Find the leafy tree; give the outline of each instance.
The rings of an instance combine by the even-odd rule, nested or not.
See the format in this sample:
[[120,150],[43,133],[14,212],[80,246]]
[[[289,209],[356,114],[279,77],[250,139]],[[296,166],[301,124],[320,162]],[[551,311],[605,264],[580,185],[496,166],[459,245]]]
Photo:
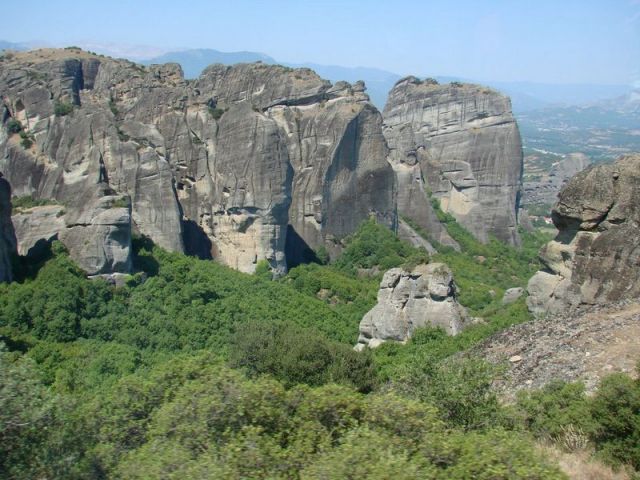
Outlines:
[[371,391],[375,383],[375,371],[370,354],[359,355],[349,347],[328,341],[320,332],[309,329],[304,329],[288,323],[248,322],[240,326],[231,341],[230,354],[230,362],[231,366],[245,369],[250,376],[269,374],[289,385],[304,383],[310,385],[320,385],[330,382],[343,383],[354,386],[363,391]]
[[601,381],[597,392],[590,403],[590,413],[597,425],[597,428],[593,437],[600,454],[605,460],[631,464],[636,470],[640,470],[640,381],[623,374],[612,374]]

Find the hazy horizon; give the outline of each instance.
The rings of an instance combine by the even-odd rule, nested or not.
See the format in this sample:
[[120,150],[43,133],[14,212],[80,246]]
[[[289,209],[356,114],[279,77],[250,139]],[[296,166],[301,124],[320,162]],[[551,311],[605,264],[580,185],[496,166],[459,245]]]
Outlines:
[[[489,81],[579,84],[640,85],[640,0],[539,2],[524,6],[520,2],[459,0],[456,4],[402,0],[391,3],[356,0],[338,2],[334,0],[295,2],[291,0],[259,1],[239,0],[230,4],[193,0],[187,8],[164,1],[141,1],[84,2],[81,8],[69,0],[49,1],[36,0],[30,3],[28,21],[6,22],[2,36],[6,41],[39,43],[57,46],[76,44],[111,50],[129,58],[149,58],[170,51],[198,48],[209,48],[226,52],[247,51],[264,53],[282,62],[377,68],[402,75],[454,76]],[[5,18],[24,18],[23,6],[14,3],[4,6]],[[106,20],[101,24],[86,19]]]

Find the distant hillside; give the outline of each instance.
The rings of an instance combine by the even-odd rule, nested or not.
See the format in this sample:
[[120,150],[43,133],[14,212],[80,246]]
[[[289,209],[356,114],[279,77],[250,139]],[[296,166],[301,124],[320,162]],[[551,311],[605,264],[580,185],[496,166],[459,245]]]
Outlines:
[[[215,63],[221,63],[227,65],[260,61],[269,64],[280,64],[295,68],[304,67],[313,69],[322,77],[334,82],[344,80],[352,83],[359,80],[364,80],[371,100],[378,109],[383,110],[389,92],[393,86],[401,77],[416,72],[406,72],[402,74],[372,67],[349,67],[333,65],[323,65],[311,62],[295,63],[283,62],[263,53],[247,51],[233,52],[224,52],[213,49],[183,49],[169,52],[140,61],[145,65],[174,62],[181,65],[186,78],[195,78],[208,66]],[[419,76],[424,77],[432,76],[442,83],[457,81],[486,85],[496,89],[510,96],[514,113],[522,114],[548,107],[598,105],[612,102],[619,105],[626,99],[638,108],[640,93],[634,91],[626,85],[574,84],[556,84],[520,81],[514,82],[483,80],[461,77],[435,75],[431,72],[422,71]],[[86,45],[82,48],[117,57],[124,56],[136,62],[145,57],[145,52],[141,51],[136,55],[126,53],[127,49],[117,48],[113,45],[109,46]],[[0,39],[0,49],[27,50],[32,47],[32,43],[16,43]],[[419,65],[415,70],[424,70]]]
[[629,93],[631,89],[628,85],[573,84],[552,84],[532,82],[513,82],[487,81],[482,82],[511,96],[515,113],[521,113],[549,106],[587,105],[599,101],[621,96]]
[[146,65],[155,64],[160,64],[173,62],[181,65],[184,72],[185,78],[189,79],[198,77],[204,68],[212,64],[219,63],[224,64],[251,63],[259,61],[269,64],[273,64],[277,63],[275,59],[262,53],[242,51],[240,52],[223,52],[212,49],[193,49],[181,51],[169,52],[157,57],[141,62]]
[[598,106],[606,109],[613,110],[627,114],[635,115],[636,117],[640,116],[640,89],[636,89],[626,94],[612,99],[599,102]]
[[522,136],[526,156],[529,148],[543,153],[562,155],[574,152],[582,152],[596,162],[611,160],[619,155],[640,150],[640,108],[634,111],[624,108],[631,104],[611,100],[602,104],[583,107],[578,106],[550,107],[516,114]]
[[269,64],[280,64],[294,68],[310,68],[318,73],[321,77],[329,80],[334,83],[343,80],[352,83],[359,80],[364,80],[367,87],[367,91],[372,101],[379,109],[383,108],[388,93],[395,83],[401,76],[395,73],[376,68],[358,67],[347,67],[332,65],[323,65],[312,63],[301,63],[297,64],[281,62],[265,54],[254,52],[223,52],[212,49],[193,49],[187,50],[170,52],[142,62],[146,65],[171,62],[179,63],[182,67],[186,78],[196,78],[208,66],[215,63],[219,63],[229,65],[237,63],[247,63],[259,61]]
[[16,43],[3,40],[0,40],[0,51],[5,50],[16,50],[20,51],[27,50],[28,46],[22,43]]

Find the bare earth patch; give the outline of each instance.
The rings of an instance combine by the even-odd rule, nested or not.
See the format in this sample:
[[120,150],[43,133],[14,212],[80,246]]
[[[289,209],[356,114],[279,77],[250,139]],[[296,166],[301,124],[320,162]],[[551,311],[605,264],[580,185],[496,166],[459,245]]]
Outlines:
[[636,375],[636,366],[640,358],[640,301],[626,301],[613,306],[584,308],[563,315],[537,320],[514,326],[489,338],[474,349],[472,353],[493,363],[506,365],[506,371],[496,382],[496,387],[509,402],[520,389],[538,389],[553,380],[584,381],[587,392],[592,393],[602,377],[614,372],[621,372]]

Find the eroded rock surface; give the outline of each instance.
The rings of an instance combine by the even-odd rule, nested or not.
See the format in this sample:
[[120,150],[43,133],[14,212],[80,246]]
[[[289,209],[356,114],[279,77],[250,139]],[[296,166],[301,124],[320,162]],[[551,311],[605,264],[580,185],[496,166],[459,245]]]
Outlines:
[[552,212],[552,218],[560,233],[542,249],[540,255],[546,267],[544,271],[539,271],[529,282],[527,303],[531,311],[539,316],[561,312],[582,304],[603,304],[640,295],[640,154],[623,156],[612,165],[600,165],[579,173],[560,192],[559,199]]
[[9,282],[13,279],[11,256],[16,253],[16,239],[11,217],[11,187],[8,181],[3,178],[0,172],[0,282]]
[[402,342],[406,342],[417,328],[429,326],[442,328],[450,335],[457,335],[470,321],[466,311],[456,300],[456,288],[451,271],[444,263],[434,263],[415,267],[411,272],[396,268],[390,269],[385,273],[380,285],[377,304],[363,318],[360,324],[360,332],[357,349],[361,349],[367,346],[373,348],[388,340]]
[[52,241],[57,240],[60,232],[66,228],[64,217],[65,211],[64,207],[60,205],[44,205],[21,209],[12,216],[14,226],[18,243],[17,250],[19,255],[34,258],[39,258],[45,255]]
[[520,135],[512,112],[509,98],[493,90],[476,85],[455,83],[442,85],[430,80],[421,81],[415,77],[408,77],[399,81],[391,91],[384,112],[384,134],[390,149],[389,159],[398,179],[398,209],[400,214],[409,217],[432,235],[432,239],[450,246],[453,241],[439,223],[429,200],[431,195],[439,200],[443,210],[450,213],[479,239],[484,242],[492,235],[510,244],[518,244],[517,213],[522,171],[522,152]]
[[554,164],[548,172],[541,172],[540,178],[534,181],[525,181],[523,185],[523,203],[527,205],[541,205],[554,204],[557,200],[557,196],[561,189],[571,178],[591,165],[591,160],[585,155],[581,153],[570,153],[566,157]]
[[[133,228],[166,249],[212,258],[249,273],[261,259],[267,260],[275,272],[285,272],[288,261],[303,257],[311,249],[324,245],[331,251],[340,237],[352,232],[361,221],[372,215],[390,226],[395,222],[394,175],[386,160],[387,148],[381,131],[382,117],[370,103],[362,84],[328,83],[310,70],[260,64],[212,65],[197,80],[185,81],[178,64],[144,66],[94,55],[75,49],[23,52],[0,62],[0,116],[3,126],[0,136],[0,166],[15,186],[15,194],[54,199],[71,212],[81,208],[77,200],[102,181],[115,192],[131,197]],[[15,129],[19,127],[30,141],[25,143]]]
[[131,202],[129,196],[116,194],[103,182],[85,193],[81,207],[69,211],[62,205],[47,205],[21,209],[12,216],[18,242],[18,254],[37,260],[45,256],[53,240],[60,240],[69,251],[70,256],[88,275],[121,274],[129,273],[132,267],[131,252],[132,229],[131,224]]
[[100,184],[90,199],[86,196],[85,208],[71,211],[65,215],[66,228],[60,232],[59,239],[67,248],[71,257],[90,275],[121,273],[131,272],[131,209],[129,196],[117,194],[109,189],[105,184]]

